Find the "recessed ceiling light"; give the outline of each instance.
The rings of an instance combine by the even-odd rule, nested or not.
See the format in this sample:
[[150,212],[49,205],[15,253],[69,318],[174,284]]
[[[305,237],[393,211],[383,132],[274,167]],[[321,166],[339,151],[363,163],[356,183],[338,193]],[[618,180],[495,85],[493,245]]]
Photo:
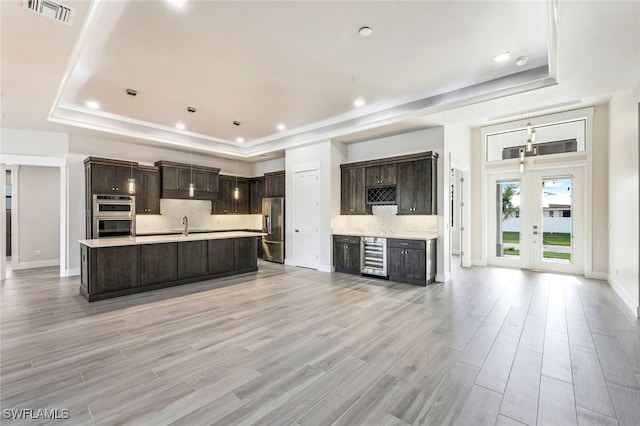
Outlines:
[[356,107],[360,107],[364,106],[366,102],[365,101],[363,98],[357,98],[353,101],[353,105]]
[[505,62],[511,58],[510,52],[508,51],[494,56],[494,61],[497,63]]
[[516,59],[515,64],[520,67],[525,65],[527,63],[528,59],[529,58],[525,56],[521,56]]
[[364,37],[367,37],[371,35],[373,31],[370,27],[366,26],[359,28],[359,34]]
[[187,0],[166,0],[167,2],[176,7],[181,8],[187,3]]
[[277,129],[278,131],[282,131],[286,130],[286,125],[282,123],[281,123],[277,125]]
[[184,130],[186,127],[184,123],[183,123],[180,122],[175,124],[175,127],[181,130]]
[[236,142],[239,143],[243,143],[245,141],[244,138],[240,137],[238,137],[237,139],[236,137]]
[[87,101],[86,104],[87,107],[93,109],[100,109],[100,106],[98,102],[94,101]]

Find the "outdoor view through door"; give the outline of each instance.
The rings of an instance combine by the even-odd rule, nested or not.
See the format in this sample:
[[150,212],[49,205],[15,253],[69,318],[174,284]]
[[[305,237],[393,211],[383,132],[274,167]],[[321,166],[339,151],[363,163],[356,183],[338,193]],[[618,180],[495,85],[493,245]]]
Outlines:
[[[546,176],[539,174],[534,181],[534,190],[539,193],[533,194],[533,203],[531,227],[531,244],[534,259],[539,259],[543,262],[572,264],[573,247],[573,176]],[[527,196],[522,192],[523,186],[520,180],[514,180],[496,181],[496,212],[496,257],[520,259],[523,246],[523,217],[529,212],[521,211],[527,207],[521,196]]]

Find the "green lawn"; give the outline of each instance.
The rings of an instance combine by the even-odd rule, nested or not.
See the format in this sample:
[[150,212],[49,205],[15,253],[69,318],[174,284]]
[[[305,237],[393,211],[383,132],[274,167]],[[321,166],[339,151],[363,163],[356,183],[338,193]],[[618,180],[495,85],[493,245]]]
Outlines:
[[[543,233],[543,244],[547,245],[570,246],[571,244],[571,233]],[[503,243],[520,243],[520,237],[519,232],[507,232],[506,230],[503,234]]]
[[559,259],[571,260],[571,254],[569,253],[562,253],[552,252],[545,251],[543,254],[544,258]]
[[504,248],[503,253],[504,255],[515,256],[519,256],[520,252],[519,249],[517,249],[510,247],[506,247],[508,248]]

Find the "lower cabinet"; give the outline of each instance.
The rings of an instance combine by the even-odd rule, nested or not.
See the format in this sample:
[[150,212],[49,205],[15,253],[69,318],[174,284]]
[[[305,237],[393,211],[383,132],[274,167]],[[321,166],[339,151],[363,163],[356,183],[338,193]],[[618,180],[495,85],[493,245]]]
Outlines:
[[360,274],[360,244],[361,238],[357,236],[333,236],[334,267],[336,272],[341,272],[355,274]]
[[201,241],[191,241],[178,243],[177,269],[178,275],[178,280],[182,279],[193,278],[207,275],[207,269],[208,265],[207,258],[207,243],[206,239]]
[[223,239],[219,240],[208,240],[208,274],[217,274],[232,271],[234,268],[233,245],[233,239]]
[[103,292],[114,291],[134,288],[138,286],[138,277],[137,246],[124,246],[122,247],[108,247],[98,250],[94,253],[96,266],[95,270],[95,292]]
[[178,243],[166,243],[162,244],[149,244],[140,246],[140,286],[150,285],[177,280],[177,266],[176,262],[178,247]]
[[435,278],[435,240],[427,240],[429,241],[417,240],[387,239],[388,263],[388,269],[389,279],[395,281],[419,285],[425,285]]
[[256,239],[252,237],[253,238],[238,238],[233,240],[234,246],[233,256],[234,262],[234,270],[241,270],[255,268],[257,264],[257,248]]

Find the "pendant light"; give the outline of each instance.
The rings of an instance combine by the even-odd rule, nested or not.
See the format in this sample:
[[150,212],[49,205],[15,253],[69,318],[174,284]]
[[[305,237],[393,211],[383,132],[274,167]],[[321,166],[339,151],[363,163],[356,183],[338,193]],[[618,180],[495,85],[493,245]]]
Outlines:
[[[190,182],[188,188],[188,196],[191,198],[195,197],[195,189],[196,191],[195,185],[193,181],[193,168],[192,153],[192,149],[190,149]],[[191,120],[190,129],[192,133],[193,131],[193,115],[196,111],[196,107],[187,107],[187,111],[191,113]]]
[[[127,89],[126,92],[130,97],[130,135],[133,139],[132,119],[133,121],[133,98],[137,95],[137,91],[133,89]],[[130,162],[130,176],[128,180],[128,194],[135,194],[135,178],[133,177],[133,173],[132,162]]]
[[233,196],[234,200],[238,200],[240,197],[238,185],[238,161],[236,158],[236,164],[235,183],[235,187],[233,192]]

